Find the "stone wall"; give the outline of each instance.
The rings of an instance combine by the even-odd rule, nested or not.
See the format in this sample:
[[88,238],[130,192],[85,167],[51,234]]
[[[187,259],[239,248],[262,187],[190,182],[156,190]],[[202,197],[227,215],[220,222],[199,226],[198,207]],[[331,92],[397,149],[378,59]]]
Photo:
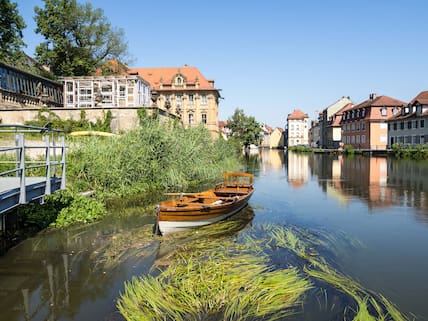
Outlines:
[[[94,122],[98,119],[104,119],[106,111],[111,111],[112,115],[111,128],[114,133],[119,133],[128,131],[138,126],[138,111],[142,107],[121,107],[119,108],[92,108],[84,109],[52,108],[48,109],[64,120],[69,119],[79,120],[81,116],[81,111],[84,110],[86,120]],[[5,106],[0,106],[0,119],[3,124],[23,124],[28,121],[37,119],[37,115],[40,108],[33,108],[29,107],[19,108],[5,108]],[[157,111],[157,108],[152,107],[148,108],[144,107],[149,115]]]

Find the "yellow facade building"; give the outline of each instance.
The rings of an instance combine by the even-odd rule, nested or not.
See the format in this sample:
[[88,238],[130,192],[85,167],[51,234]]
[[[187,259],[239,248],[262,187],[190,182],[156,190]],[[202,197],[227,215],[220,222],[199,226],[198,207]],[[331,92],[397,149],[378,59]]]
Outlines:
[[155,98],[155,102],[159,107],[167,112],[180,116],[183,126],[188,127],[203,125],[211,132],[213,137],[219,137],[218,116],[218,109],[220,94],[220,90],[214,87],[214,80],[207,80],[197,68],[186,65],[182,67],[144,68],[129,68],[128,74],[137,74],[150,83],[152,98]]

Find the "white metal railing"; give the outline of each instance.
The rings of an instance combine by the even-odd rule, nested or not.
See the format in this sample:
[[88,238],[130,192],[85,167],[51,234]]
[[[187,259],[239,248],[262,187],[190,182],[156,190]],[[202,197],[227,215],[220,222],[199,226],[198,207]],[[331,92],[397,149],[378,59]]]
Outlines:
[[[19,203],[22,204],[26,203],[26,195],[27,177],[35,176],[43,178],[45,185],[44,196],[53,193],[51,183],[53,178],[60,179],[60,189],[65,189],[66,183],[66,152],[65,139],[61,131],[50,128],[49,123],[44,127],[18,125],[0,124],[0,134],[3,133],[13,133],[14,145],[8,146],[0,146],[0,164],[3,168],[0,171],[0,181],[6,177],[17,177],[19,182]],[[25,133],[39,133],[42,139],[34,145],[25,145]],[[34,175],[38,169],[44,169],[44,175]],[[12,138],[7,136],[1,139],[6,142]],[[4,170],[6,167],[13,168]],[[60,170],[60,177],[58,175]]]

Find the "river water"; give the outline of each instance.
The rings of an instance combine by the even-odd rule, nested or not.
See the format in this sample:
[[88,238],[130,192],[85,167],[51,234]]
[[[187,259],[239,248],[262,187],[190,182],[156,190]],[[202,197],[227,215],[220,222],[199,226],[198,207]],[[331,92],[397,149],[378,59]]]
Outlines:
[[[381,294],[396,305],[398,309],[411,319],[428,320],[428,208],[428,162],[403,161],[381,157],[360,157],[345,158],[339,155],[310,154],[298,154],[275,150],[264,150],[258,155],[248,157],[247,171],[254,173],[256,190],[246,211],[254,215],[250,225],[272,224],[277,225],[291,225],[311,230],[322,229],[333,234],[339,232],[353,242],[354,246],[347,244],[336,244],[343,254],[336,258],[336,263],[344,274],[357,281],[367,289]],[[71,228],[67,230],[44,232],[17,245],[0,258],[0,320],[123,320],[116,309],[116,300],[124,288],[124,282],[134,276],[148,274],[161,255],[161,238],[151,236],[154,220],[153,209],[142,210],[141,204],[138,200],[117,211],[127,215],[88,226]],[[310,307],[286,320],[316,320],[331,320],[327,314]],[[142,215],[144,211],[153,215]]]

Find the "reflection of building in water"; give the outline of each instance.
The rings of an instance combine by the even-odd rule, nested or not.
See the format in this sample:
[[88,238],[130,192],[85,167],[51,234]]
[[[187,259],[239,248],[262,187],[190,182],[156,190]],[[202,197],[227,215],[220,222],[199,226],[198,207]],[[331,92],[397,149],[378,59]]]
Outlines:
[[288,181],[293,187],[297,188],[307,183],[309,176],[309,156],[305,154],[300,154],[291,152],[287,152],[287,167]]
[[284,150],[272,149],[260,149],[260,153],[263,169],[265,171],[271,169],[282,170],[284,162]]
[[342,163],[342,177],[341,186],[344,193],[358,196],[368,201],[369,207],[386,207],[392,205],[392,195],[391,190],[387,185],[387,158],[363,157],[357,157],[353,159],[345,159]]
[[322,154],[311,154],[309,164],[312,177],[317,177],[318,183],[326,194],[342,203],[346,202],[354,196],[355,196],[367,202],[370,208],[381,207],[387,207],[393,205],[413,207],[427,213],[423,219],[426,220],[428,216],[428,162],[419,162],[412,160],[398,160],[390,158],[376,157],[362,157],[344,158],[337,156]]
[[387,167],[388,175],[387,183],[392,189],[392,196],[395,202],[402,206],[414,207],[421,210],[428,210],[428,162],[416,162],[412,160],[396,160],[392,159],[388,161]]

